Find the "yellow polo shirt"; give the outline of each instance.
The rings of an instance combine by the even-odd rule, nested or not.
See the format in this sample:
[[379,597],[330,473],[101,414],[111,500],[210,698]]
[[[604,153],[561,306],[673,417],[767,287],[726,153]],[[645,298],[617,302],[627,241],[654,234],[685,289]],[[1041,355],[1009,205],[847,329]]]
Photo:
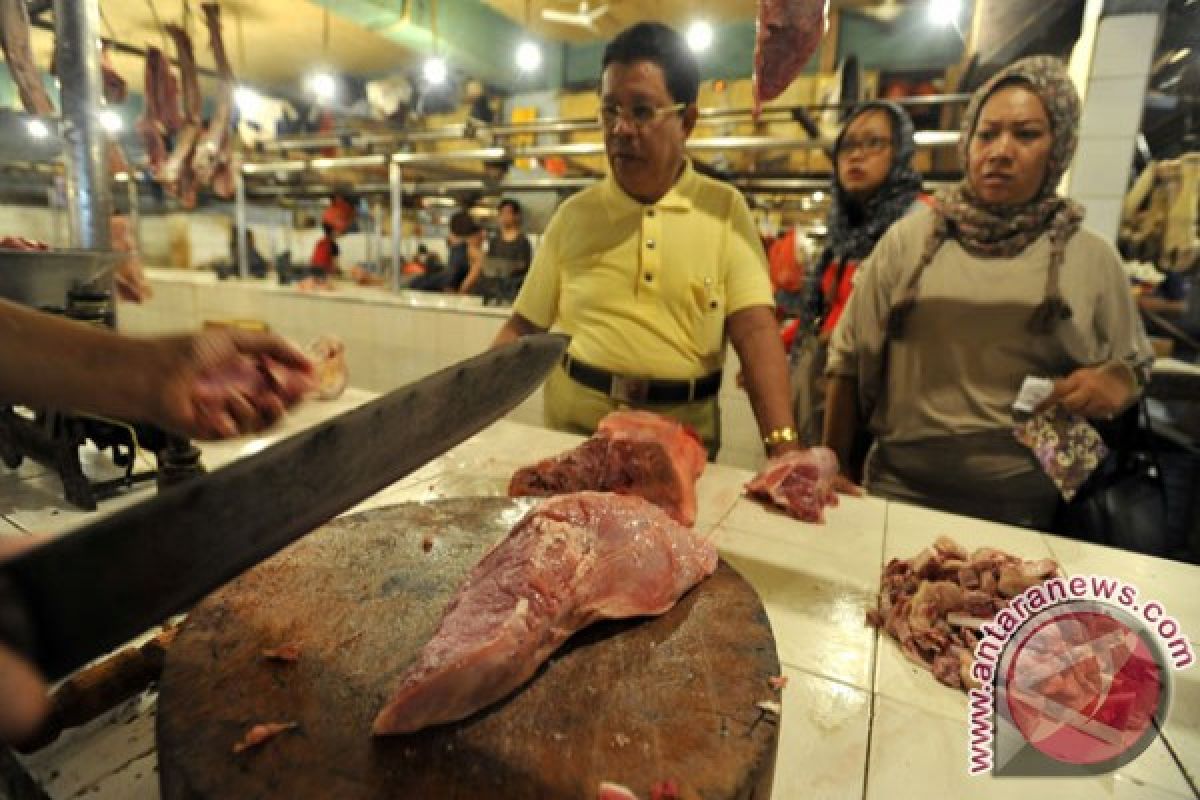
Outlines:
[[537,326],[571,334],[570,354],[581,361],[620,374],[661,379],[695,379],[721,368],[724,359],[725,317],[751,306],[774,306],[766,259],[748,207],[737,189],[695,173],[689,161],[676,185],[654,205],[644,205],[628,196],[611,176],[565,201],[551,220],[513,310]]

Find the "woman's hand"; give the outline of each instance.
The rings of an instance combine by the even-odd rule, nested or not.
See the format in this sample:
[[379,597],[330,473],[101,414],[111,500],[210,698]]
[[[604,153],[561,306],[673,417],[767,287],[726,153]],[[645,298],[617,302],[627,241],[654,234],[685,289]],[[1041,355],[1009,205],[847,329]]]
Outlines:
[[1135,384],[1131,371],[1124,364],[1109,364],[1096,367],[1081,367],[1066,377],[1055,382],[1052,392],[1034,411],[1041,412],[1056,404],[1069,412],[1096,419],[1110,419],[1129,405],[1135,393]]

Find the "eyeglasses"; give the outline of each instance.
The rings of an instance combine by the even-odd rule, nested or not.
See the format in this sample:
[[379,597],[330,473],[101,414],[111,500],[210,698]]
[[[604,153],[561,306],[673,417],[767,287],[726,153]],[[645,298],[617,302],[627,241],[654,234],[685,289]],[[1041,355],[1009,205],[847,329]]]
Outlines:
[[666,115],[679,112],[686,108],[687,103],[681,102],[670,106],[659,107],[643,104],[634,105],[628,109],[616,104],[606,104],[601,107],[598,116],[601,127],[611,132],[620,120],[640,131],[648,128]]
[[881,154],[893,144],[889,138],[874,136],[867,136],[860,139],[847,137],[843,139],[838,150],[838,156],[848,156],[860,150],[867,155]]

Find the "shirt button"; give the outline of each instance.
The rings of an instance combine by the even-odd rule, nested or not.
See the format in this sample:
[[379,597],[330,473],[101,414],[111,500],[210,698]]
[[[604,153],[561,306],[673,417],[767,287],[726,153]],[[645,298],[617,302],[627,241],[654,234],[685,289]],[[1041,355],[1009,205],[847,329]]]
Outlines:
[[656,212],[655,213],[655,209],[651,208],[646,210],[646,216],[649,217],[654,217]]
[[653,281],[653,275],[650,273],[646,273],[644,276],[645,282],[649,283]]
[[655,240],[651,239],[647,239],[645,244],[646,244],[647,249],[653,249],[657,246]]

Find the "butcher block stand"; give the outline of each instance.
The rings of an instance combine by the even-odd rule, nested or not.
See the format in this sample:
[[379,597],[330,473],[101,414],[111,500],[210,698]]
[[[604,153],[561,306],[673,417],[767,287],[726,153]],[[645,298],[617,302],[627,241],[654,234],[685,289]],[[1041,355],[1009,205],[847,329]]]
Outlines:
[[[373,738],[370,725],[400,675],[434,631],[445,605],[476,561],[510,530],[534,501],[491,497],[448,499],[386,507],[340,518],[250,571],[205,600],[190,614],[168,656],[160,687],[156,728],[163,798],[492,798],[592,798],[603,780],[624,784],[644,798],[658,781],[673,780],[684,798],[767,798],[770,792],[780,719],[757,704],[780,699],[768,680],[781,672],[771,628],[756,592],[725,562],[662,617],[596,624],[570,639],[523,688],[465,720],[401,736]],[[272,722],[297,723],[297,727],[237,755],[232,748],[253,725]],[[263,650],[297,644],[300,658],[293,663],[266,660]]]

